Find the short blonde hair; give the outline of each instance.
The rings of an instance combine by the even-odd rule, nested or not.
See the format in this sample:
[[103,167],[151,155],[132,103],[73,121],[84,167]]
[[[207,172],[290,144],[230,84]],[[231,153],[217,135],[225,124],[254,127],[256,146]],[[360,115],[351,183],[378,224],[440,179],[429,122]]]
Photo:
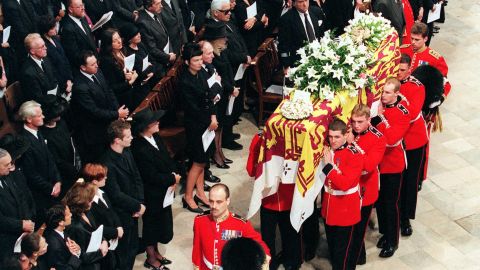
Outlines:
[[20,117],[23,121],[28,120],[26,119],[36,115],[36,113],[35,109],[37,108],[41,108],[41,105],[35,101],[31,100],[32,101],[27,101],[22,104],[19,109],[18,113]]
[[42,39],[40,35],[41,34],[35,33],[31,33],[27,35],[24,40],[24,45],[27,51],[30,51],[31,48],[33,43],[34,42],[39,39]]
[[393,84],[394,86],[394,92],[398,92],[400,90],[401,84],[399,80],[397,78],[393,77],[388,77],[386,80],[385,85],[389,84]]
[[363,104],[356,104],[351,113],[352,116],[364,116],[367,118],[371,117],[370,116],[370,109],[367,105]]

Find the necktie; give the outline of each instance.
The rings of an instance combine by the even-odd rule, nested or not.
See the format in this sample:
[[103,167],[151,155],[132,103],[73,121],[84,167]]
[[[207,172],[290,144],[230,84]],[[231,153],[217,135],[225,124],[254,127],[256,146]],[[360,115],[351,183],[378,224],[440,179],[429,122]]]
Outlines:
[[42,59],[41,63],[41,67],[44,73],[45,71],[46,73],[44,62]]
[[308,19],[307,13],[305,11],[304,15],[306,30],[307,30],[307,34],[309,42],[313,42],[313,41],[315,38],[315,36],[313,28]]
[[100,84],[96,76],[94,75],[92,75],[93,82],[98,85],[100,86]]

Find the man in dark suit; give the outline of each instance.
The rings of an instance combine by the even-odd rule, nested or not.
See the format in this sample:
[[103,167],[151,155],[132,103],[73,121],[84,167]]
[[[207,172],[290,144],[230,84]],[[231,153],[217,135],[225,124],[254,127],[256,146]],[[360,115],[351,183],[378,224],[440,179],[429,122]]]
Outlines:
[[187,39],[186,31],[183,22],[183,18],[181,10],[179,4],[177,0],[162,0],[162,4],[163,8],[161,13],[161,17],[167,31],[169,37],[171,37],[170,42],[171,42],[172,52],[176,54],[176,55],[180,55],[181,47],[186,43]]
[[354,5],[355,1],[349,0],[325,0],[322,5],[328,19],[331,23],[331,27],[337,36],[344,33],[344,28],[349,24],[348,21],[353,18],[354,12]]
[[24,123],[24,128],[20,131],[20,135],[26,140],[30,142],[30,147],[21,158],[22,166],[29,186],[36,203],[36,216],[35,220],[37,227],[41,226],[45,220],[45,211],[49,208],[57,201],[61,190],[61,181],[59,173],[52,155],[48,149],[46,141],[38,129],[44,124],[43,119],[44,118],[40,104],[34,101],[27,101],[20,106],[19,115]]
[[44,41],[38,33],[31,33],[25,39],[25,47],[29,54],[29,55],[23,64],[20,79],[21,85],[25,100],[34,100],[38,102],[45,96],[48,94],[58,95],[58,83],[54,73],[53,65],[47,57],[47,48]]
[[47,266],[54,268],[57,270],[72,270],[79,269],[81,264],[80,256],[81,250],[77,243],[69,238],[65,228],[71,224],[72,215],[68,206],[59,204],[52,207],[46,212],[46,228],[44,236],[48,245],[48,249],[46,255]]
[[79,145],[79,152],[83,163],[95,161],[102,155],[106,147],[107,142],[106,137],[106,131],[109,124],[116,119],[125,119],[129,112],[125,105],[119,106],[117,101],[113,92],[108,86],[102,73],[98,68],[97,60],[93,52],[85,51],[80,54],[78,62],[80,63],[79,67],[80,71],[74,79],[71,105],[74,116],[77,118],[76,125],[76,138]]
[[[372,11],[379,13],[385,18],[389,20],[397,32],[400,38],[402,37],[404,32],[406,22],[405,21],[402,2],[401,0],[376,0],[372,2]],[[400,40],[401,43],[401,39]]]
[[176,55],[172,49],[172,42],[161,18],[160,14],[163,7],[161,1],[163,0],[144,0],[144,10],[139,11],[139,17],[137,21],[137,25],[140,30],[143,42],[146,46],[153,61],[158,63],[163,66],[165,72],[170,64],[176,60]]
[[24,232],[32,233],[34,229],[34,223],[31,221],[33,213],[26,203],[25,197],[31,193],[23,191],[17,183],[23,176],[20,171],[14,171],[15,169],[10,154],[5,150],[0,147],[0,240],[0,261],[7,257],[13,255],[13,250],[16,239]]
[[295,66],[295,62],[300,59],[296,52],[299,49],[304,46],[306,42],[312,42],[316,39],[320,38],[323,34],[322,30],[319,26],[321,20],[323,25],[324,19],[317,17],[317,14],[313,9],[309,7],[309,0],[295,0],[293,3],[294,8],[291,9],[280,18],[279,25],[279,40],[278,49],[281,63],[284,69],[284,73],[286,74],[289,68]]
[[62,18],[60,32],[65,52],[71,64],[76,65],[77,54],[84,50],[91,50],[97,57],[97,47],[90,28],[85,18],[85,8],[82,0],[69,0],[68,7],[68,15]]
[[117,252],[120,258],[119,265],[119,269],[128,270],[132,269],[139,246],[138,231],[138,218],[143,215],[146,209],[143,203],[144,199],[144,195],[143,182],[132,154],[129,148],[133,138],[131,132],[129,123],[121,120],[116,120],[110,124],[107,134],[110,146],[100,161],[108,167],[108,180],[105,187],[105,191],[111,200],[113,209],[116,211],[121,221],[124,232],[123,236],[120,240],[117,248]]
[[114,23],[119,29],[126,24],[131,23],[135,23],[138,18],[138,11],[142,5],[141,0],[137,1],[133,0],[119,0],[114,2],[113,6],[114,10],[114,15],[112,19]]

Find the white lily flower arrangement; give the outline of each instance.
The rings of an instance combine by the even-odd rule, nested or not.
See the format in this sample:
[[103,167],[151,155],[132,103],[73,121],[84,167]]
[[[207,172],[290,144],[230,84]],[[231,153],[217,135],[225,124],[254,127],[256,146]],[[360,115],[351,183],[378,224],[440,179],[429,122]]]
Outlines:
[[367,74],[367,63],[370,58],[367,48],[362,44],[356,44],[349,35],[343,35],[335,39],[328,30],[320,41],[315,40],[296,51],[301,56],[298,67],[289,69],[288,77],[293,80],[295,89],[303,90],[309,92],[316,98],[329,100],[333,100],[336,93],[347,91],[348,95],[352,97],[358,95],[358,90],[371,85],[374,81]]
[[304,119],[308,117],[312,114],[313,110],[313,106],[310,100],[297,99],[295,100],[285,100],[281,108],[281,112],[284,117],[291,120],[297,120]]
[[361,44],[365,45],[368,49],[369,53],[373,53],[384,39],[395,30],[391,25],[391,22],[383,17],[379,14],[368,13],[368,14],[363,13],[354,19],[349,21],[349,25],[344,29],[346,34],[357,44]]

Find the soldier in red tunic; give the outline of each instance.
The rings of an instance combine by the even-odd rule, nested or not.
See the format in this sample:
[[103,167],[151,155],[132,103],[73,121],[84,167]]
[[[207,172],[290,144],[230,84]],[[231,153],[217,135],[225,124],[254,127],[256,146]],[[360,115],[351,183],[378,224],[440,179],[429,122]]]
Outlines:
[[322,215],[325,221],[325,230],[330,253],[330,258],[333,270],[355,269],[355,265],[350,265],[353,260],[348,258],[353,255],[349,252],[353,237],[354,225],[360,221],[360,217],[361,199],[359,182],[363,167],[363,157],[359,150],[347,143],[347,128],[345,123],[339,119],[335,119],[330,123],[328,133],[328,139],[331,149],[326,147],[324,150],[324,161],[326,164],[322,170],[326,176],[322,198]]
[[377,117],[372,118],[371,123],[385,136],[387,145],[385,153],[382,161],[379,165],[380,173],[380,186],[379,197],[376,206],[379,225],[379,231],[383,235],[377,243],[377,247],[381,248],[380,257],[392,257],[398,247],[399,235],[399,199],[401,190],[402,178],[402,174],[406,166],[404,146],[403,145],[403,139],[410,125],[410,118],[406,103],[399,97],[400,83],[396,78],[389,77],[384,86],[381,99],[382,104],[379,108]]
[[426,155],[426,146],[428,142],[428,136],[426,123],[423,117],[422,110],[425,99],[425,89],[422,83],[410,74],[410,57],[403,53],[400,62],[398,78],[401,82],[400,92],[404,100],[407,104],[407,108],[409,112],[410,120],[410,125],[404,139],[407,161],[408,165],[404,173],[401,194],[400,205],[401,213],[400,217],[401,233],[404,236],[410,236],[413,232],[412,228],[410,224],[410,220],[415,218],[418,190],[418,184],[422,181]]
[[411,28],[414,23],[414,17],[413,10],[410,4],[410,0],[402,0],[402,4],[405,21],[405,28],[404,32],[402,36],[402,44],[410,44],[411,42],[411,33],[410,35]]
[[448,67],[444,58],[437,52],[425,45],[428,39],[428,27],[424,23],[416,22],[411,29],[411,44],[405,44],[401,46],[401,52],[406,54],[411,57],[411,61],[410,72],[411,72],[421,65],[430,65],[436,68],[443,74],[444,78],[444,98],[446,98],[450,92],[451,86],[447,78],[448,71]]
[[378,165],[382,160],[386,146],[386,140],[382,133],[375,128],[370,123],[370,108],[366,105],[362,104],[358,104],[352,109],[351,122],[352,131],[347,138],[347,141],[352,144],[362,153],[364,158],[362,174],[360,181],[360,190],[362,198],[361,221],[354,226],[354,239],[351,250],[352,254],[351,258],[353,261],[351,265],[366,263],[366,255],[364,245],[364,240],[366,228],[374,205],[378,198],[379,182],[379,176]]
[[241,237],[250,238],[258,242],[263,248],[267,256],[267,264],[270,259],[270,253],[268,248],[261,238],[261,235],[255,231],[251,224],[228,210],[228,206],[230,203],[230,192],[227,186],[223,184],[217,184],[212,186],[209,195],[209,199],[211,211],[196,217],[194,221],[194,234],[192,256],[192,261],[195,269],[204,270],[217,270],[221,269],[221,254],[223,247],[228,240]]

